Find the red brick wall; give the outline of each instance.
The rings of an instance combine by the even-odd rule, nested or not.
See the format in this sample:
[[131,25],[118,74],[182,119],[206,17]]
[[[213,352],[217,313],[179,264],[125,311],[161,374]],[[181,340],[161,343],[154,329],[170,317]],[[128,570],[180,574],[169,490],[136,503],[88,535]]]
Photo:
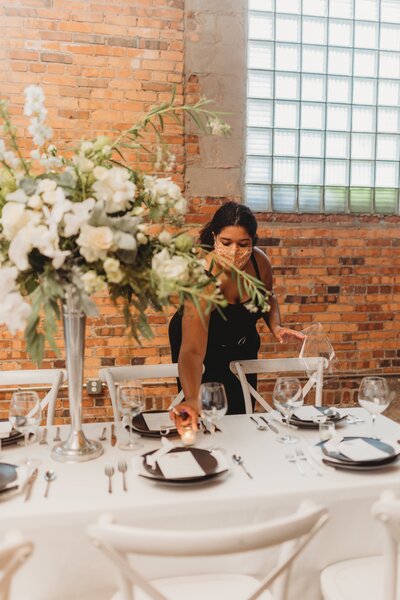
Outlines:
[[[81,0],[19,0],[19,3],[0,1],[0,81],[2,96],[9,98],[11,111],[24,140],[26,123],[22,115],[22,89],[33,82],[43,86],[55,143],[61,148],[71,147],[78,139],[125,128],[152,105],[169,97],[171,84],[177,84],[178,97],[182,99],[184,76],[184,0],[116,0],[112,2]],[[340,379],[330,380],[325,396],[329,402],[351,401],[362,373],[379,371],[395,377],[400,371],[399,319],[400,219],[396,217],[273,215],[258,214],[260,245],[268,254],[274,267],[275,285],[285,323],[299,329],[315,321],[322,322],[337,351],[343,372]],[[85,376],[95,376],[101,366],[165,362],[170,360],[166,326],[168,317],[154,314],[151,318],[155,337],[140,347],[126,336],[122,319],[107,297],[98,299],[100,317],[88,321],[85,366]],[[22,337],[12,338],[2,329],[0,335],[0,357],[3,368],[33,367],[25,352]],[[177,131],[169,129],[169,140],[179,164],[175,177],[182,185],[186,158],[199,152],[195,134],[185,140]],[[195,227],[206,222],[223,198],[190,198],[191,208],[187,221]],[[85,397],[85,419],[103,419],[111,414],[108,397],[106,393],[97,398]],[[263,356],[296,355],[297,348],[276,346],[265,326],[261,325]],[[62,355],[63,342],[59,338],[60,358],[48,351],[43,366],[64,366]],[[61,399],[56,416],[62,421],[67,415],[65,404]],[[198,90],[197,84],[188,83],[187,92],[189,97]],[[130,159],[140,161],[144,169],[152,166],[141,156]],[[5,415],[7,403],[0,404],[0,416]],[[160,389],[154,389],[154,396],[160,396]]]

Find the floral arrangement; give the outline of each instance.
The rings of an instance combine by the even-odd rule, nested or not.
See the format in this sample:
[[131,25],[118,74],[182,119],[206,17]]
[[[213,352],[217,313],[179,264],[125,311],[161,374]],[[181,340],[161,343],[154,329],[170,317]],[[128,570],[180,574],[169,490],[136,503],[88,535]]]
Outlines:
[[[96,316],[96,307],[90,296],[107,289],[115,303],[122,306],[127,325],[134,337],[151,335],[146,315],[147,307],[160,312],[164,306],[191,300],[198,308],[206,306],[206,310],[224,305],[225,301],[214,278],[205,272],[203,258],[192,238],[181,228],[186,202],[178,185],[169,178],[145,174],[124,160],[123,150],[146,149],[153,153],[156,171],[172,171],[175,159],[168,150],[163,138],[164,122],[167,117],[183,127],[182,115],[187,114],[201,130],[218,135],[229,134],[229,127],[216,112],[209,110],[209,100],[202,98],[193,105],[177,104],[174,92],[170,101],[155,107],[133,126],[119,135],[114,141],[105,136],[81,142],[70,157],[60,155],[56,147],[49,142],[53,133],[47,124],[43,90],[32,85],[25,89],[24,113],[30,120],[29,129],[34,144],[29,159],[22,154],[5,100],[0,102],[0,115],[7,144],[0,138],[0,324],[5,324],[12,333],[24,329],[28,350],[34,360],[42,361],[45,339],[56,350],[54,341],[61,305],[71,289],[79,299],[79,306],[87,315]],[[245,291],[259,303],[264,297],[261,282],[245,276]],[[144,134],[149,128],[157,138],[155,148],[150,150],[144,143]]]

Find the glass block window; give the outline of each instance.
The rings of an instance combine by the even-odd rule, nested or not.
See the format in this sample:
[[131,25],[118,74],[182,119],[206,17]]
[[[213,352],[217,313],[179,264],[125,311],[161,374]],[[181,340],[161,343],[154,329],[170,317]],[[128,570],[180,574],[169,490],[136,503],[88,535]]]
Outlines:
[[247,204],[256,211],[399,214],[400,108],[400,0],[248,0],[246,187]]

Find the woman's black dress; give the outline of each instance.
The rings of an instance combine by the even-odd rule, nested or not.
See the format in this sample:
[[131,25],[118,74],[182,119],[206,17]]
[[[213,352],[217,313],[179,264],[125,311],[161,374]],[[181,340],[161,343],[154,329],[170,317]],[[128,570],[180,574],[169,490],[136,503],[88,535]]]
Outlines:
[[[243,303],[230,304],[222,309],[225,320],[217,310],[212,311],[209,324],[208,339],[204,363],[205,369],[202,378],[202,382],[216,381],[224,384],[228,401],[228,409],[227,414],[240,414],[245,413],[245,405],[240,381],[236,377],[229,369],[229,362],[236,360],[256,359],[260,345],[260,338],[256,329],[256,324],[259,319],[265,317],[267,313],[258,312],[253,314],[247,310]],[[182,309],[174,314],[169,325],[169,336],[171,349],[172,361],[178,362],[182,338]],[[257,384],[257,375],[246,376],[250,384],[255,388]],[[253,253],[251,259],[258,279],[260,279],[259,269]]]

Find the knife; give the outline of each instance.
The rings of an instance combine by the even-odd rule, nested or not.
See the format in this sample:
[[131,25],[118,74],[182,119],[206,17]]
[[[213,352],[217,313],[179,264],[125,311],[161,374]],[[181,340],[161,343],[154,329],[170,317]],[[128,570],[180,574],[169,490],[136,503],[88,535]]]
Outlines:
[[38,468],[35,468],[34,470],[29,477],[27,483],[27,488],[25,498],[24,500],[25,502],[29,500],[33,486],[38,474]]
[[115,425],[113,422],[111,425],[111,446],[114,447],[117,441],[117,438],[115,432]]
[[277,434],[280,434],[279,430],[269,421],[268,421],[262,416],[260,416],[260,419],[263,420],[272,431]]

